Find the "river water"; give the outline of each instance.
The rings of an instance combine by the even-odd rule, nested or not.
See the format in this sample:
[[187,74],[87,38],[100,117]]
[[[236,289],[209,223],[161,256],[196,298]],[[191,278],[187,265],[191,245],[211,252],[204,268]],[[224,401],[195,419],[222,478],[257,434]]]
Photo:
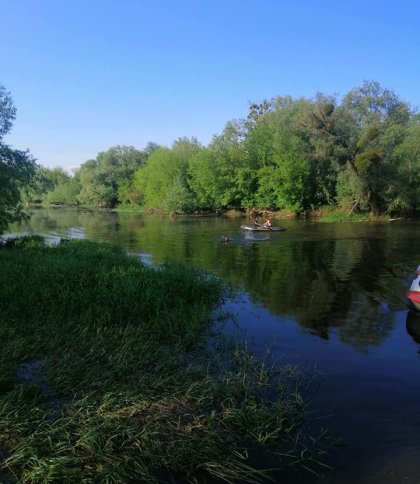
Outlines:
[[[420,315],[410,310],[405,296],[420,260],[420,222],[407,221],[334,223],[283,221],[286,232],[250,234],[239,229],[245,219],[209,218],[166,218],[107,212],[64,209],[35,209],[29,222],[11,227],[11,233],[41,234],[53,241],[63,238],[83,238],[120,245],[150,263],[177,261],[211,272],[226,279],[237,292],[235,299],[227,303],[246,339],[251,350],[262,356],[268,348],[278,361],[317,369],[321,376],[318,390],[312,397],[311,405],[333,435],[343,437],[343,445],[331,454],[328,461],[334,468],[319,482],[340,484],[419,483],[420,476]],[[226,244],[219,243],[220,235],[227,235],[231,240]],[[296,478],[296,482],[309,482],[306,476]]]

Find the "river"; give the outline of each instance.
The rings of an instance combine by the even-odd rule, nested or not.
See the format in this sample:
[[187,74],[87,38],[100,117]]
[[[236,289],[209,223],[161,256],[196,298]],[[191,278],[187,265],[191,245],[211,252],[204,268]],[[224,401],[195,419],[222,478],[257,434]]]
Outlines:
[[[285,232],[250,234],[239,229],[245,219],[211,218],[171,218],[99,211],[63,209],[36,209],[28,222],[11,226],[11,233],[42,234],[53,242],[63,238],[83,238],[120,245],[150,263],[177,261],[211,272],[226,279],[237,292],[235,299],[227,303],[252,350],[262,356],[268,347],[279,362],[299,364],[317,370],[321,376],[318,390],[312,397],[311,405],[323,419],[322,423],[332,434],[343,438],[343,445],[331,454],[328,461],[334,468],[319,482],[339,484],[420,483],[420,336],[420,315],[410,310],[405,296],[420,260],[420,222],[409,221],[333,223],[282,221]],[[221,244],[219,240],[222,233],[230,238],[229,244]]]

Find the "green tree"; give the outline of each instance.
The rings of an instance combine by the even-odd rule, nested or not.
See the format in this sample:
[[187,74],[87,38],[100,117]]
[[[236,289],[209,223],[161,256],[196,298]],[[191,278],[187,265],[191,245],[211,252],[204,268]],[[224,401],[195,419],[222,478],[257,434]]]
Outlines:
[[365,81],[363,85],[350,91],[343,99],[342,109],[353,122],[353,129],[349,129],[346,136],[341,139],[341,144],[346,149],[347,163],[355,180],[352,186],[357,187],[357,191],[352,193],[340,186],[345,182],[345,176],[340,177],[338,189],[339,194],[347,193],[345,197],[338,196],[338,201],[342,204],[352,205],[350,210],[365,209],[378,213],[389,209],[399,190],[398,186],[395,182],[398,172],[393,153],[404,139],[409,122],[412,115],[409,105],[399,99],[393,91],[382,88],[377,81]]
[[189,162],[202,148],[196,138],[180,138],[173,143],[172,148],[159,148],[152,153],[145,164],[138,169],[135,175],[135,185],[141,195],[142,203],[148,208],[157,208],[166,211],[174,211],[184,213],[189,212],[195,209],[197,205],[193,192],[190,186],[190,179]]
[[147,158],[147,154],[143,151],[138,150],[131,146],[114,146],[103,152],[99,153],[96,159],[86,161],[80,168],[77,174],[81,185],[81,190],[79,196],[79,201],[83,204],[100,207],[114,207],[120,200],[127,201],[127,195],[126,190],[135,172],[138,168]]
[[[298,120],[304,131],[300,137],[307,143],[306,152],[306,157],[310,161],[309,198],[306,208],[316,208],[323,205],[335,205],[337,177],[340,165],[346,162],[340,141],[343,135],[343,130],[340,130],[340,113],[337,109],[337,102],[335,97],[326,95],[318,92],[313,99],[300,100],[299,107]],[[345,128],[350,127],[346,124]]]
[[10,223],[22,217],[22,209],[21,192],[24,187],[29,184],[34,173],[35,163],[33,159],[27,151],[20,151],[10,147],[3,142],[3,138],[11,129],[16,112],[10,93],[7,92],[3,86],[0,86],[0,234],[4,231]]
[[53,168],[51,169],[40,165],[36,165],[34,175],[30,186],[26,187],[23,194],[23,200],[28,203],[40,203],[46,198],[47,194],[53,190],[58,186],[70,182],[71,177],[63,168],[59,167]]
[[244,142],[247,131],[247,127],[243,121],[234,120],[227,123],[223,131],[220,135],[214,136],[208,148],[211,155],[216,176],[217,177],[212,180],[216,182],[214,187],[217,206],[229,208],[245,208],[251,204],[253,189],[253,179],[255,174],[249,165],[245,150]]
[[220,178],[218,174],[214,156],[208,148],[202,148],[193,156],[189,159],[189,185],[194,195],[198,207],[205,209],[210,209],[218,206],[221,198],[220,187]]
[[413,215],[417,213],[420,207],[420,114],[413,117],[404,139],[397,147],[394,152],[394,155],[397,163],[399,179],[401,180],[400,187],[395,197],[390,205],[390,210]]
[[79,205],[78,198],[81,189],[81,185],[77,177],[69,178],[68,180],[56,185],[54,188],[45,195],[44,200],[47,204],[72,205]]
[[294,100],[290,97],[278,97],[261,104],[262,108],[257,111],[252,104],[248,122],[249,129],[245,142],[249,170],[254,173],[252,189],[253,193],[253,204],[263,206],[291,210],[298,213],[308,209],[313,203],[313,194],[311,193],[314,163],[311,163],[311,149],[307,134],[301,122],[303,115],[308,108],[308,102],[302,99]]

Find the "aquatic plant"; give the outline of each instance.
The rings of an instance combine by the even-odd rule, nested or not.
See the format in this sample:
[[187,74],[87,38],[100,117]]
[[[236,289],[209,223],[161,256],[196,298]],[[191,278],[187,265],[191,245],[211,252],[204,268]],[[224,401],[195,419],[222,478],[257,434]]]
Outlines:
[[172,482],[178,478],[190,482],[205,482],[208,477],[229,482],[260,482],[271,475],[260,462],[265,462],[279,470],[296,463],[314,469],[324,453],[319,442],[309,440],[302,431],[307,409],[297,384],[304,380],[287,369],[280,369],[257,359],[240,345],[207,345],[205,336],[212,311],[224,295],[225,287],[219,279],[177,266],[150,267],[119,249],[89,242],[70,241],[51,247],[40,245],[40,240],[28,240],[4,245],[0,250],[0,339],[2,343],[0,360],[0,480],[15,482]]

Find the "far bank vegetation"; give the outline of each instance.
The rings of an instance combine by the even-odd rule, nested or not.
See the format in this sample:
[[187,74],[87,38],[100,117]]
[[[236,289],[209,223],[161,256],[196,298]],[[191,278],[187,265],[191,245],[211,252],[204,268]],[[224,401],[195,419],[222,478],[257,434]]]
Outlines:
[[222,133],[214,136],[208,146],[201,145],[196,138],[178,138],[169,149],[150,142],[142,151],[129,146],[114,146],[82,164],[72,177],[60,169],[49,169],[38,166],[34,181],[26,194],[27,203],[78,205],[102,208],[139,209],[181,214],[202,213],[220,213],[229,210],[243,211],[252,206],[263,208],[289,216],[337,212],[351,218],[363,212],[373,215],[415,216],[419,210],[420,190],[420,116],[391,90],[383,88],[376,82],[370,81],[350,91],[340,100],[335,96],[318,93],[312,98],[277,97],[250,105],[246,119],[228,121]]

